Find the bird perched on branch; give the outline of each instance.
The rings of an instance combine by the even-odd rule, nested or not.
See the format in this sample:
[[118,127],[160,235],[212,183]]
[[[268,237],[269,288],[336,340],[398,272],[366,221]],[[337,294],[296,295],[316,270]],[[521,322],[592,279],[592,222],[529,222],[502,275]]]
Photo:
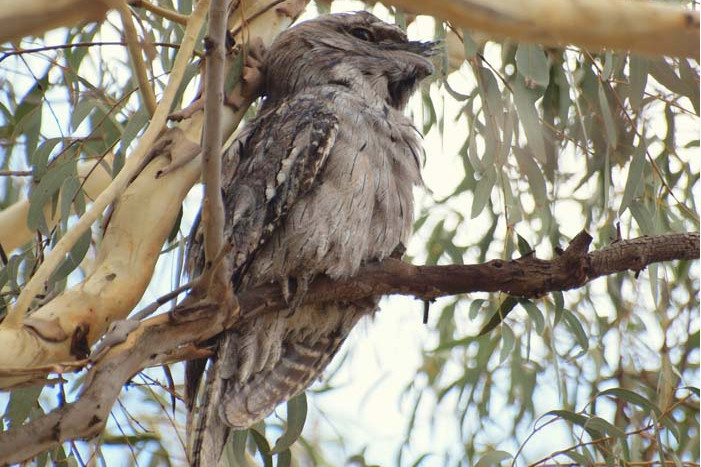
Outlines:
[[[223,158],[222,186],[226,215],[225,232],[234,246],[232,285],[236,291],[278,281],[291,308],[279,313],[266,314],[229,330],[219,340],[215,359],[219,363],[210,368],[207,387],[220,382],[221,391],[216,397],[203,398],[221,420],[199,420],[199,435],[213,437],[214,441],[196,440],[194,450],[209,448],[221,452],[227,428],[246,429],[272,412],[275,407],[308,387],[326,367],[359,319],[375,310],[379,299],[310,306],[302,304],[308,282],[320,274],[336,279],[352,277],[364,262],[382,260],[406,242],[413,224],[412,187],[420,183],[421,154],[420,134],[402,112],[419,82],[434,71],[428,57],[435,52],[435,43],[410,41],[402,30],[367,13],[331,14],[298,24],[280,35],[268,51],[264,65],[264,100],[256,117],[248,123]],[[190,255],[191,272],[202,266],[202,251],[199,228],[195,227]],[[191,366],[189,372],[198,384],[198,368]]]

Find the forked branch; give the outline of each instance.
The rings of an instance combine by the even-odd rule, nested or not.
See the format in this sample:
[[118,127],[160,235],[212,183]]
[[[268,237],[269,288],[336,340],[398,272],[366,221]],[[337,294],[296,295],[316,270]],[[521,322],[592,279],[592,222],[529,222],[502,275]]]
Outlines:
[[[534,297],[555,290],[565,290],[582,286],[594,278],[629,270],[639,271],[650,264],[663,261],[698,259],[699,233],[671,234],[620,241],[599,250],[587,252],[592,237],[582,231],[562,254],[553,260],[540,260],[532,254],[512,261],[495,260],[475,265],[416,266],[394,259],[365,265],[355,278],[339,281],[321,278],[311,284],[304,303],[359,299],[373,295],[390,294],[412,295],[425,300],[442,296],[481,291],[501,291],[520,296]],[[286,305],[278,287],[270,285],[245,292],[238,297],[242,313],[236,322],[231,322],[231,316],[218,312],[218,307],[200,307],[186,299],[188,309],[196,311],[183,315],[181,311],[177,320],[170,315],[159,315],[144,322],[121,344],[111,349],[90,369],[84,390],[77,401],[65,405],[24,425],[0,434],[0,459],[12,463],[29,459],[67,440],[94,436],[102,431],[106,419],[123,385],[136,373],[147,367],[190,358],[203,357],[195,345],[215,335],[224,329],[265,313],[283,309]]]

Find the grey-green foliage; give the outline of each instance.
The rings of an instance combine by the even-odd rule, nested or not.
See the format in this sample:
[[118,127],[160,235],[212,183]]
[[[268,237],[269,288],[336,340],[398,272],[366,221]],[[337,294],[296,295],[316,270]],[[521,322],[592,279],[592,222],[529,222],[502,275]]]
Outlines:
[[[427,206],[417,228],[429,242],[414,261],[432,263],[473,263],[496,257],[510,260],[528,251],[519,246],[526,237],[539,257],[552,256],[556,248],[564,248],[577,230],[586,228],[595,238],[593,249],[615,240],[618,223],[624,237],[699,230],[694,196],[699,194],[698,63],[690,59],[646,58],[616,52],[592,53],[576,49],[544,48],[532,45],[487,43],[474,58],[444,82],[434,83],[434,88],[446,88],[449,98],[464,103],[457,114],[444,116],[457,122],[443,138],[465,138],[460,155],[466,176],[451,195]],[[547,453],[563,449],[554,461],[603,461],[610,465],[634,461],[699,461],[697,446],[699,439],[698,388],[699,370],[698,267],[685,261],[652,266],[637,277],[634,273],[611,276],[574,291],[523,301],[507,315],[501,310],[512,299],[500,294],[475,294],[452,301],[434,319],[440,331],[436,343],[425,350],[423,367],[407,389],[422,412],[437,414],[453,410],[462,445],[443,458],[449,463],[478,464],[518,455],[516,465],[551,463]],[[560,420],[552,434],[570,437],[570,445],[549,445],[528,436],[554,418]],[[405,445],[397,454],[398,465],[409,465],[417,454],[411,450],[414,425],[409,426]],[[445,223],[446,210],[461,221]],[[466,194],[472,205],[452,202]],[[495,329],[485,336],[475,337],[480,329]],[[494,437],[494,425],[502,433]],[[440,114],[432,109],[424,115]]]
[[[624,237],[699,230],[695,197],[699,191],[699,65],[690,59],[647,58],[610,51],[599,53],[507,43],[480,44],[465,34],[464,52],[471,59],[451,75],[438,76],[422,93],[419,127],[426,133],[438,132],[443,140],[459,138],[456,155],[427,147],[427,157],[459,158],[464,175],[447,197],[430,196],[416,222],[417,237],[428,239],[411,260],[423,264],[473,263],[495,258],[510,259],[534,250],[539,257],[550,257],[583,227],[595,237],[594,249],[615,239],[617,223]],[[698,264],[677,262],[651,267],[637,278],[631,273],[602,278],[582,289],[526,301],[491,293],[452,298],[431,313],[433,340],[426,343],[422,362],[403,399],[413,409],[407,415],[405,444],[386,447],[396,452],[397,465],[442,464],[493,465],[500,461],[524,465],[561,448],[557,461],[624,463],[628,461],[699,461],[698,388],[699,371]],[[75,176],[75,162],[116,152],[115,172],[149,120],[135,87],[124,47],[97,44],[120,38],[110,21],[63,30],[64,44],[86,44],[0,57],[0,170],[28,170],[31,177],[0,177],[0,208],[28,195],[31,203],[29,225],[38,231],[36,240],[11,253],[0,271],[0,313],[37,267],[44,249],[52,246],[89,202]],[[179,401],[173,415],[171,392],[181,392],[181,367],[173,365],[173,377],[153,369],[135,378],[101,441],[138,464],[166,465],[182,463],[184,410]],[[233,437],[226,454],[233,464],[292,465],[339,465],[338,450],[322,436],[298,436],[307,418],[306,398],[296,398],[287,405],[288,421],[269,420]],[[149,65],[158,95],[177,49],[159,44],[180,42],[183,26],[134,8],[149,43]],[[422,419],[420,413],[455,413],[452,423],[460,441],[448,452],[417,453],[412,448],[417,425],[436,421]],[[58,404],[57,391],[38,392],[32,389],[13,392],[3,418],[3,428]],[[64,287],[98,236],[85,235],[53,277],[47,293]],[[84,445],[67,445],[48,454],[53,461],[86,462]],[[552,428],[570,443],[532,448],[531,434]],[[82,380],[79,376],[58,392],[69,400],[76,398]],[[46,203],[61,219],[56,227],[48,229],[41,210]],[[164,1],[158,4],[188,14],[192,3]],[[362,466],[374,463],[361,452],[348,459]],[[334,379],[331,374],[315,392],[333,391]],[[197,65],[191,64],[182,93],[198,73]],[[23,49],[41,48],[43,40],[22,41]],[[479,338],[476,333],[487,325],[494,328]],[[405,25],[408,17],[400,13],[396,20]],[[445,29],[439,24],[437,37],[445,37]],[[8,43],[1,51],[16,50]]]

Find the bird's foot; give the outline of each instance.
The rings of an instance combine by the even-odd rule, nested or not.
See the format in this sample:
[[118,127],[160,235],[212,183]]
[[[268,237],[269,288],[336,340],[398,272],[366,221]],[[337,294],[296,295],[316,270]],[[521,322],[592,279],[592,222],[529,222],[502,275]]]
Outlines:
[[290,277],[281,277],[279,280],[283,297],[288,306],[289,311],[285,317],[291,317],[299,306],[301,305],[306,294],[310,282],[311,276],[307,275],[300,275],[302,276]]

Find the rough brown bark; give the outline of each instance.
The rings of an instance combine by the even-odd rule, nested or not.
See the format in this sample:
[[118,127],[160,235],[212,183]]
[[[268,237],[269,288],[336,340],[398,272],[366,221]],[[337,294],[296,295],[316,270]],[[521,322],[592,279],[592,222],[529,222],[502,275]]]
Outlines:
[[[680,233],[618,241],[599,250],[587,253],[591,238],[585,231],[576,236],[563,254],[552,260],[540,260],[532,254],[512,261],[495,260],[476,265],[415,266],[392,258],[364,266],[355,278],[342,281],[316,280],[310,286],[305,303],[315,303],[333,300],[352,300],[378,294],[396,294],[411,295],[427,300],[441,296],[480,291],[501,291],[520,296],[538,296],[551,291],[580,287],[594,278],[628,270],[639,271],[649,264],[662,261],[699,259],[699,233]],[[176,315],[160,315],[143,322],[124,342],[107,351],[91,369],[83,392],[77,401],[63,406],[24,425],[0,434],[0,460],[11,463],[29,459],[66,440],[91,437],[101,432],[108,414],[122,387],[132,376],[146,367],[203,356],[193,345],[217,334],[233,323],[213,306],[194,306],[190,303]],[[239,297],[242,313],[238,319],[249,319],[261,313],[274,311],[286,307],[278,286],[267,286],[248,291]]]
[[[540,260],[532,254],[511,261],[493,260],[482,264],[470,265],[416,266],[389,258],[381,262],[366,265],[355,278],[336,282],[325,278],[316,279],[310,286],[305,303],[314,303],[336,300],[356,300],[372,295],[387,295],[394,294],[411,295],[424,300],[431,300],[442,296],[476,292],[502,292],[521,297],[537,297],[551,291],[563,291],[581,286],[598,277],[628,270],[639,271],[649,264],[662,261],[699,259],[699,233],[681,233],[639,238],[616,242],[599,250],[587,253],[591,238],[585,231],[576,236],[565,251],[554,260]],[[254,289],[239,296],[244,318],[263,312],[276,311],[286,306],[275,285]]]

